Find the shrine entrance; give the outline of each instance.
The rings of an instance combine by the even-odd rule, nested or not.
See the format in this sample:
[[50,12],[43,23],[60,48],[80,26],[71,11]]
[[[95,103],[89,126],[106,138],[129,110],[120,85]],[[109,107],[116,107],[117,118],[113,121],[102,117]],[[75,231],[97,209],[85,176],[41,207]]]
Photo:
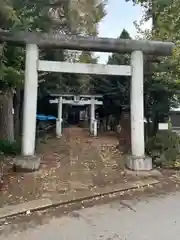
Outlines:
[[[98,99],[102,99],[103,96],[99,95],[83,95],[63,94],[64,95],[58,94],[49,94],[53,97],[55,97],[55,99],[50,101],[51,104],[56,103],[58,106],[58,117],[56,123],[56,135],[59,139],[62,135],[62,126],[63,120],[62,116],[63,110],[63,105],[67,104],[73,107],[81,107],[81,111],[77,112],[78,111],[71,111],[69,115],[71,115],[71,116],[67,116],[67,118],[70,117],[70,121],[71,119],[77,123],[81,120],[85,120],[89,122],[89,128],[90,132],[93,136],[97,136],[98,131],[97,126],[97,120],[95,114],[96,107],[103,104],[103,101]],[[90,105],[90,110],[89,108]]]
[[[78,106],[76,107],[75,107],[71,105],[68,107],[68,108],[66,121],[67,119],[67,124],[72,125],[78,125],[80,121],[80,117],[79,117],[81,109],[82,108]],[[64,120],[62,117],[62,125]]]
[[[22,159],[28,157],[30,166],[31,168],[35,166],[38,168],[40,164],[40,160],[35,155],[36,116],[38,87],[38,72],[47,72],[85,74],[89,74],[125,76],[131,77],[131,105],[130,103],[131,115],[130,119],[131,125],[131,153],[126,160],[126,164],[130,169],[137,170],[152,170],[152,159],[145,155],[144,115],[144,54],[159,56],[171,56],[175,45],[170,42],[165,42],[142,40],[112,39],[104,38],[86,37],[70,35],[63,35],[58,33],[54,34],[50,34],[38,32],[9,32],[1,30],[0,37],[0,42],[9,42],[17,44],[26,44],[25,84],[24,91],[23,128],[22,151],[22,158],[19,164],[22,164]],[[70,50],[119,53],[124,54],[128,53],[131,54],[131,65],[113,65],[93,64],[73,63],[67,62],[47,61],[39,59],[39,48],[44,47],[58,48],[64,50]],[[61,120],[59,117],[59,123],[57,127],[60,135]],[[35,160],[39,164],[34,164]]]

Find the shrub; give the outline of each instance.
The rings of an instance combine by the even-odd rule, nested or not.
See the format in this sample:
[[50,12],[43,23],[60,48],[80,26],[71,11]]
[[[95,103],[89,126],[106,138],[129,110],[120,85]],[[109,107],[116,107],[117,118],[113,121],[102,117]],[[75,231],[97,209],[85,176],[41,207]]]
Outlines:
[[0,153],[3,155],[15,155],[20,154],[21,150],[21,145],[20,141],[9,142],[8,140],[0,140]]
[[153,137],[149,139],[148,140],[146,144],[146,153],[151,156],[155,165],[162,167],[175,167],[178,165],[180,166],[179,162],[180,164],[180,136],[177,134],[169,130],[167,131],[159,131],[156,136]]

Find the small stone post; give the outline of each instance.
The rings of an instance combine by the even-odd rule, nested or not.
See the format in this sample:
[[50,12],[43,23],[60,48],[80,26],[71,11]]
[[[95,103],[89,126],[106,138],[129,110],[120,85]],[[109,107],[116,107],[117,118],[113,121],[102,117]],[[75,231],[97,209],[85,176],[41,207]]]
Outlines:
[[95,118],[95,102],[94,104],[95,100],[93,96],[91,99],[91,108],[90,123],[90,133],[93,134],[93,126]]

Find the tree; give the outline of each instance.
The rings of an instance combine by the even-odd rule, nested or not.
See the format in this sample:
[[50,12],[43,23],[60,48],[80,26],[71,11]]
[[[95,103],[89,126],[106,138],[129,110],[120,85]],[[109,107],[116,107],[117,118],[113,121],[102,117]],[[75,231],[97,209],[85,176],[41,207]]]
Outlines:
[[[0,66],[0,87],[1,85],[0,92],[0,139],[8,139],[9,141],[13,141],[14,139],[14,134],[13,127],[14,129],[13,118],[12,110],[13,108],[13,88],[12,90],[13,83],[12,78],[13,72],[13,68],[6,66],[7,59],[5,55],[6,55],[6,44],[1,44],[0,49],[1,49],[0,54],[1,59]],[[10,1],[1,1],[1,7],[2,5],[0,12],[1,23],[0,28],[6,28],[9,24],[10,23],[12,25],[18,22],[18,19],[12,5],[10,5]],[[18,72],[14,72],[14,74],[18,75]],[[7,81],[8,78],[8,83]]]
[[[81,0],[79,1],[71,1],[69,7],[70,10],[66,14],[66,18],[68,22],[68,27],[67,32],[77,35],[90,36],[96,36],[98,33],[98,24],[105,15],[106,14],[104,9],[106,1],[103,0],[99,1],[95,0],[91,1],[87,0]],[[91,88],[90,83],[92,76],[82,75],[80,76],[76,74],[55,74],[53,73],[45,77],[43,82],[39,85],[39,89],[41,92],[41,96],[47,95],[50,92],[55,90],[61,92],[82,93],[89,92]],[[91,52],[68,51],[64,51],[62,56],[62,52],[54,50],[53,54],[46,55],[46,59],[49,60],[64,61],[62,60],[73,62],[77,62],[94,63],[98,61]]]
[[[19,30],[32,31],[32,30],[49,32],[52,31],[57,31],[65,34],[70,33],[87,35],[86,34],[94,35],[97,28],[98,18],[103,17],[103,3],[101,2],[95,5],[95,1],[84,5],[79,1],[75,4],[71,11],[69,11],[69,3],[62,0],[52,2],[48,0],[43,1],[29,0],[24,1],[20,0],[14,1],[9,0],[5,1],[2,1],[0,13],[0,19],[1,21],[0,28],[13,31]],[[13,134],[14,124],[12,111],[13,107],[13,100],[14,92],[16,97],[15,106],[15,116],[18,123],[19,115],[18,111],[20,103],[20,90],[23,82],[24,68],[24,48],[13,48],[7,44],[3,44],[0,48],[1,58],[0,73],[1,71],[0,88],[1,92],[0,103],[1,108],[0,111],[0,139],[6,139],[10,141],[14,141],[14,132]],[[72,58],[72,54],[68,51],[63,52],[58,50],[52,50],[52,54],[47,50],[42,50],[39,54],[47,58],[51,55],[51,60],[64,60],[69,58],[69,54]],[[68,76],[65,81],[63,76],[60,82],[60,77],[55,74],[51,77],[54,78],[54,85],[59,86],[62,81],[65,87],[67,82],[68,82],[71,87],[73,85]],[[48,84],[44,85],[49,78],[49,74],[41,74],[39,86],[39,89],[42,94],[44,88],[48,88]],[[83,7],[84,14],[81,14],[81,18],[75,23],[72,21],[72,17],[79,9],[80,3]],[[80,84],[77,82],[76,87],[77,90]],[[16,133],[20,133],[18,129]],[[73,30],[77,28],[77,31]],[[89,17],[87,18],[87,13]]]
[[97,25],[105,15],[105,6],[107,2],[106,0],[99,0],[101,1],[95,0],[90,0],[92,1],[86,0],[77,0],[75,1],[71,1],[70,6],[71,11],[70,12],[70,20],[72,28],[73,33],[82,35],[87,36],[87,35],[92,36],[97,36],[98,30]]
[[[14,131],[13,106],[13,100],[14,94],[18,97],[19,90],[19,86],[22,86],[23,81],[24,69],[24,48],[15,48],[4,43],[1,47],[1,63],[0,67],[1,71],[0,100],[1,109],[0,118],[0,139],[6,139],[10,141],[10,142],[14,141]],[[0,28],[12,31],[20,30],[30,30],[34,29],[39,30],[46,30],[48,17],[47,13],[48,13],[47,9],[43,8],[43,5],[38,4],[34,1],[26,1],[26,5],[23,0],[12,1],[3,1],[1,11],[1,23]],[[15,114],[15,124],[17,130],[18,128],[19,107],[17,107],[19,103],[18,99],[16,97]]]
[[[179,103],[177,95],[180,89],[179,78],[179,49],[178,44],[172,57],[161,57],[157,59],[151,58],[154,62],[150,61],[149,57],[145,56],[145,69],[152,69],[145,77],[145,114],[148,120],[152,119],[153,125],[153,130],[150,134],[154,135],[157,131],[159,122],[167,121],[168,116],[170,108],[175,106]],[[140,1],[133,1],[133,3],[140,4],[146,9],[145,14],[143,21],[146,21],[151,18],[153,24],[152,31],[147,34],[144,34],[144,38],[147,38],[151,40],[165,40],[178,42],[180,37],[178,29],[179,29],[179,14],[180,6],[179,1],[161,0],[142,0]]]
[[[118,122],[120,118],[121,110],[124,109],[129,109],[130,99],[130,78],[126,76],[107,76],[105,77],[99,76],[91,80],[92,81],[93,89],[95,93],[102,94],[104,98],[104,106],[103,104],[104,111],[103,111],[107,118],[109,115],[113,115],[116,117],[117,121]],[[115,53],[110,56],[108,60],[108,64],[123,65],[129,65],[130,63],[130,58],[129,54],[124,55],[124,54]],[[119,38],[126,39],[131,39],[131,38],[128,32],[124,29],[121,34]]]

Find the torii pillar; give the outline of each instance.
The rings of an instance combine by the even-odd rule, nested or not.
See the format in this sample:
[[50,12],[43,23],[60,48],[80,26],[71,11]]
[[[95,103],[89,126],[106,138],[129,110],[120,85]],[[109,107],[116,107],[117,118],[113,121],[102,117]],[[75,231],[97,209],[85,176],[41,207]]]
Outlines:
[[38,51],[38,46],[35,44],[27,44],[26,49],[26,55],[25,72],[24,95],[23,115],[22,146],[22,156],[17,157],[14,161],[14,167],[16,170],[21,169],[28,171],[34,171],[39,169],[41,158],[40,156],[35,155],[35,148],[36,128],[37,97],[38,89],[38,60],[39,56]]
[[90,133],[94,135],[94,128],[95,114],[95,98],[93,97],[91,97],[90,113]]
[[136,170],[151,170],[152,168],[152,159],[147,156],[145,156],[145,145],[144,122],[144,73],[143,69],[144,65],[143,56],[143,52],[139,51],[134,51],[131,55],[131,66],[132,70],[131,87],[131,105],[130,103],[131,109],[131,154],[128,158],[126,162],[127,166],[131,169]]
[[26,54],[25,73],[24,94],[23,116],[23,132],[22,151],[22,155],[25,156],[34,156],[35,145],[36,127],[36,119],[37,103],[38,81],[38,76],[37,67],[39,55],[38,52],[38,48],[36,44],[27,44],[26,49]]
[[61,95],[58,100],[58,117],[56,121],[56,137],[59,138],[62,136],[62,120],[63,122],[62,116],[62,112],[63,100]]

